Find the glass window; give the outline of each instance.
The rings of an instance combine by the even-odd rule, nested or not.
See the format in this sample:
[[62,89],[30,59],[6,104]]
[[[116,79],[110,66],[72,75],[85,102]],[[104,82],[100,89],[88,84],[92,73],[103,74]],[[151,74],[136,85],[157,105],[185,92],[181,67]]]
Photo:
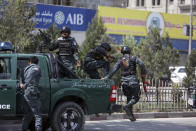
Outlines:
[[11,58],[0,58],[0,79],[10,79],[11,77]]
[[61,5],[61,0],[54,0],[53,3],[53,4],[57,5]]
[[196,5],[196,0],[193,0],[193,5]]
[[24,70],[27,65],[28,65],[29,61],[29,59],[27,58],[18,58],[17,63],[17,79],[22,81],[24,84]]
[[144,6],[144,0],[141,0],[141,6]]
[[173,4],[174,0],[170,0],[169,3],[172,4]]
[[44,0],[39,0],[39,3],[44,3]]
[[160,0],[157,0],[157,5],[160,5]]
[[185,0],[181,0],[180,3],[181,4],[185,4]]
[[185,72],[185,68],[180,68],[178,72],[180,73],[184,73]]
[[152,4],[154,7],[155,3],[155,0],[152,0]]
[[136,6],[139,6],[140,0],[136,0]]

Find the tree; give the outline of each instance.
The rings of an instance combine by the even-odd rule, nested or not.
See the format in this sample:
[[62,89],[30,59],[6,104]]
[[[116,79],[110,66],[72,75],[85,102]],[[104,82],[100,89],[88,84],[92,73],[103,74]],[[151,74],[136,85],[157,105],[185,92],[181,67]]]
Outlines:
[[[97,45],[98,45],[103,42],[106,42],[113,43],[112,39],[106,34],[106,28],[104,27],[104,23],[101,18],[97,17],[99,16],[97,15],[96,14],[92,21],[92,23],[88,25],[88,28],[86,32],[86,38],[80,47],[79,54],[80,54],[81,62],[83,63],[84,58],[89,51]],[[79,69],[79,71],[77,71],[81,77],[86,77],[86,74],[85,73],[79,73],[80,72],[81,72],[81,69]],[[82,72],[84,72],[83,70]]]
[[2,2],[0,6],[1,10],[4,10],[1,12],[0,21],[0,41],[7,41],[12,43],[15,49],[16,51],[16,49],[20,52],[24,51],[24,48],[29,45],[32,41],[33,36],[32,32],[34,29],[34,25],[35,23],[30,19],[35,16],[35,6],[32,5],[28,6],[27,4],[27,0],[7,0],[7,1],[3,3]]
[[183,80],[183,86],[187,88],[191,87],[192,86],[196,86],[196,73],[195,75],[196,63],[195,59],[196,57],[196,51],[194,50],[193,50],[190,55],[188,61],[186,62],[185,71],[187,75]]
[[103,38],[103,36],[104,36],[106,32],[106,27],[105,29],[104,24],[102,20],[96,15],[93,19],[91,24],[88,25],[88,28],[86,32],[86,38],[82,44],[81,46],[80,55],[81,53],[81,58],[84,59],[84,58],[89,51],[89,50],[93,48],[100,43]]
[[157,86],[158,88],[158,80],[164,77],[170,78],[170,75],[169,66],[178,62],[179,56],[179,52],[175,49],[172,47],[172,43],[170,41],[169,36],[166,32],[165,36],[161,36],[160,33],[160,29],[158,28],[151,28],[146,38],[141,40],[139,44],[137,45],[133,43],[131,44],[130,45],[133,50],[132,51],[133,55],[135,55],[139,57],[139,58],[143,60],[146,66],[148,74],[148,78],[153,79],[153,78],[156,79]]

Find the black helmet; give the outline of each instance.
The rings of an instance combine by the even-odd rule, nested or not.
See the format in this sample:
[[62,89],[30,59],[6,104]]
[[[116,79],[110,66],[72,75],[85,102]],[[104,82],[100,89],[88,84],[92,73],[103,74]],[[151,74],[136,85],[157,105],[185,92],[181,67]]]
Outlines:
[[71,31],[69,27],[65,26],[64,26],[61,31],[62,34],[63,32],[66,33],[71,34]]
[[100,46],[107,50],[107,51],[111,51],[111,47],[109,43],[103,42]]
[[95,53],[103,57],[104,56],[106,56],[106,51],[102,48],[98,46],[98,47],[95,48]]
[[124,54],[130,54],[131,52],[131,51],[130,47],[126,46],[123,46],[121,49],[121,53]]

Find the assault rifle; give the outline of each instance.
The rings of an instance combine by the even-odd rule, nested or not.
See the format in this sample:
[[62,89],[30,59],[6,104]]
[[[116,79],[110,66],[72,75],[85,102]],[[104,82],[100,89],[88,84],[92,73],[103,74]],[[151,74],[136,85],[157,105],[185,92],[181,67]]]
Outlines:
[[48,34],[46,34],[42,31],[39,29],[40,35],[43,41],[40,45],[39,47],[39,51],[42,52],[42,50],[47,48],[51,41],[50,37],[48,36],[46,35]]

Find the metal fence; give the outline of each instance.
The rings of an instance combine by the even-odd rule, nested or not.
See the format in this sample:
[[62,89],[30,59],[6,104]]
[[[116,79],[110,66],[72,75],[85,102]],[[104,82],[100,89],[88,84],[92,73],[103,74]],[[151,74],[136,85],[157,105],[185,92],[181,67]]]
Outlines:
[[[188,90],[180,85],[173,85],[166,83],[164,83],[160,81],[159,83],[159,87],[157,88],[156,89],[155,84],[147,87],[147,96],[146,98],[142,85],[141,88],[141,92],[140,99],[138,103],[134,105],[134,111],[138,112],[157,111],[180,111],[187,110],[188,108],[188,103],[187,105],[188,97]],[[123,95],[122,88],[118,88],[117,93],[117,103],[123,105],[127,104],[126,103],[126,97]]]

